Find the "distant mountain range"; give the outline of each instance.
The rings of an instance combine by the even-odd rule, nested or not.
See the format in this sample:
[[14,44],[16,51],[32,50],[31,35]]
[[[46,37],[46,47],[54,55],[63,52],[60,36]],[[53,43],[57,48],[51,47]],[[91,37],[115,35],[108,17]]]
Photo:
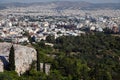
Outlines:
[[68,1],[56,1],[54,2],[45,2],[31,3],[0,3],[0,9],[4,9],[8,7],[26,7],[34,5],[43,5],[44,6],[52,4],[56,5],[57,7],[54,8],[59,10],[68,9],[79,9],[88,10],[103,9],[120,9],[120,3],[92,3],[81,1],[74,1],[76,2]]

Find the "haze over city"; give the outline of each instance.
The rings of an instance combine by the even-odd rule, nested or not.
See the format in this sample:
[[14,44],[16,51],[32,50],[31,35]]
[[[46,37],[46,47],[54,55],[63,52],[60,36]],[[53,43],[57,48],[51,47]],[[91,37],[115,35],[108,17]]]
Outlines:
[[5,3],[14,2],[20,2],[25,3],[38,2],[45,2],[58,1],[74,1],[72,2],[77,1],[84,1],[94,3],[120,3],[120,0],[0,0],[1,3]]

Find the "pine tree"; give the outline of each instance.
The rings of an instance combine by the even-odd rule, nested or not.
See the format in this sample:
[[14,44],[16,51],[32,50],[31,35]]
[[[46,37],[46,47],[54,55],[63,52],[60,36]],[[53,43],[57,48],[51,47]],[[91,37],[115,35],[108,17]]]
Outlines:
[[11,71],[15,71],[15,55],[14,50],[14,46],[12,45],[11,49],[10,47],[9,59],[9,70]]
[[40,57],[38,49],[36,49],[37,53],[37,71],[40,71]]

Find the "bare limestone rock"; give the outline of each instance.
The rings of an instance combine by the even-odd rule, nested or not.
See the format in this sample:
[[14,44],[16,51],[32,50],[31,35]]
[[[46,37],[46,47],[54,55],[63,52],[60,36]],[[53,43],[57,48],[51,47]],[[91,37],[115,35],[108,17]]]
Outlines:
[[[49,75],[51,66],[50,64],[45,63],[45,74],[48,75]],[[42,73],[44,68],[42,67],[44,67],[42,62],[41,64],[40,62],[40,71],[41,69]]]
[[3,72],[4,70],[4,66],[2,60],[0,60],[0,72]]
[[46,64],[45,67],[45,72],[48,76],[50,72],[50,70],[51,65],[50,64]]
[[[7,43],[0,43],[0,57],[3,57],[1,58],[0,58],[2,61],[5,67],[7,65],[9,61],[8,61],[10,49],[13,44],[15,51],[15,63],[16,69],[15,70],[19,75],[22,74],[28,70],[29,70],[30,66],[31,66],[32,62],[37,60],[36,57],[36,50],[33,48],[19,45],[15,44]],[[1,65],[0,66],[2,69]],[[1,69],[0,71],[2,71]]]

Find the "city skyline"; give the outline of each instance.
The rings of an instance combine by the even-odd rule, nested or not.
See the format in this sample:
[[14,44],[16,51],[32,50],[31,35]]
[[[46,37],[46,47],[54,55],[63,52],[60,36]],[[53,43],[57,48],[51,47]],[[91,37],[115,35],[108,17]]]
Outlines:
[[[39,2],[45,2],[58,1],[74,1],[72,0],[33,0],[35,1],[27,0],[0,0],[1,3],[6,3],[17,2],[26,3]],[[120,0],[84,0],[85,1],[87,2],[96,3],[120,3]],[[83,0],[74,0],[75,1],[83,1]]]

